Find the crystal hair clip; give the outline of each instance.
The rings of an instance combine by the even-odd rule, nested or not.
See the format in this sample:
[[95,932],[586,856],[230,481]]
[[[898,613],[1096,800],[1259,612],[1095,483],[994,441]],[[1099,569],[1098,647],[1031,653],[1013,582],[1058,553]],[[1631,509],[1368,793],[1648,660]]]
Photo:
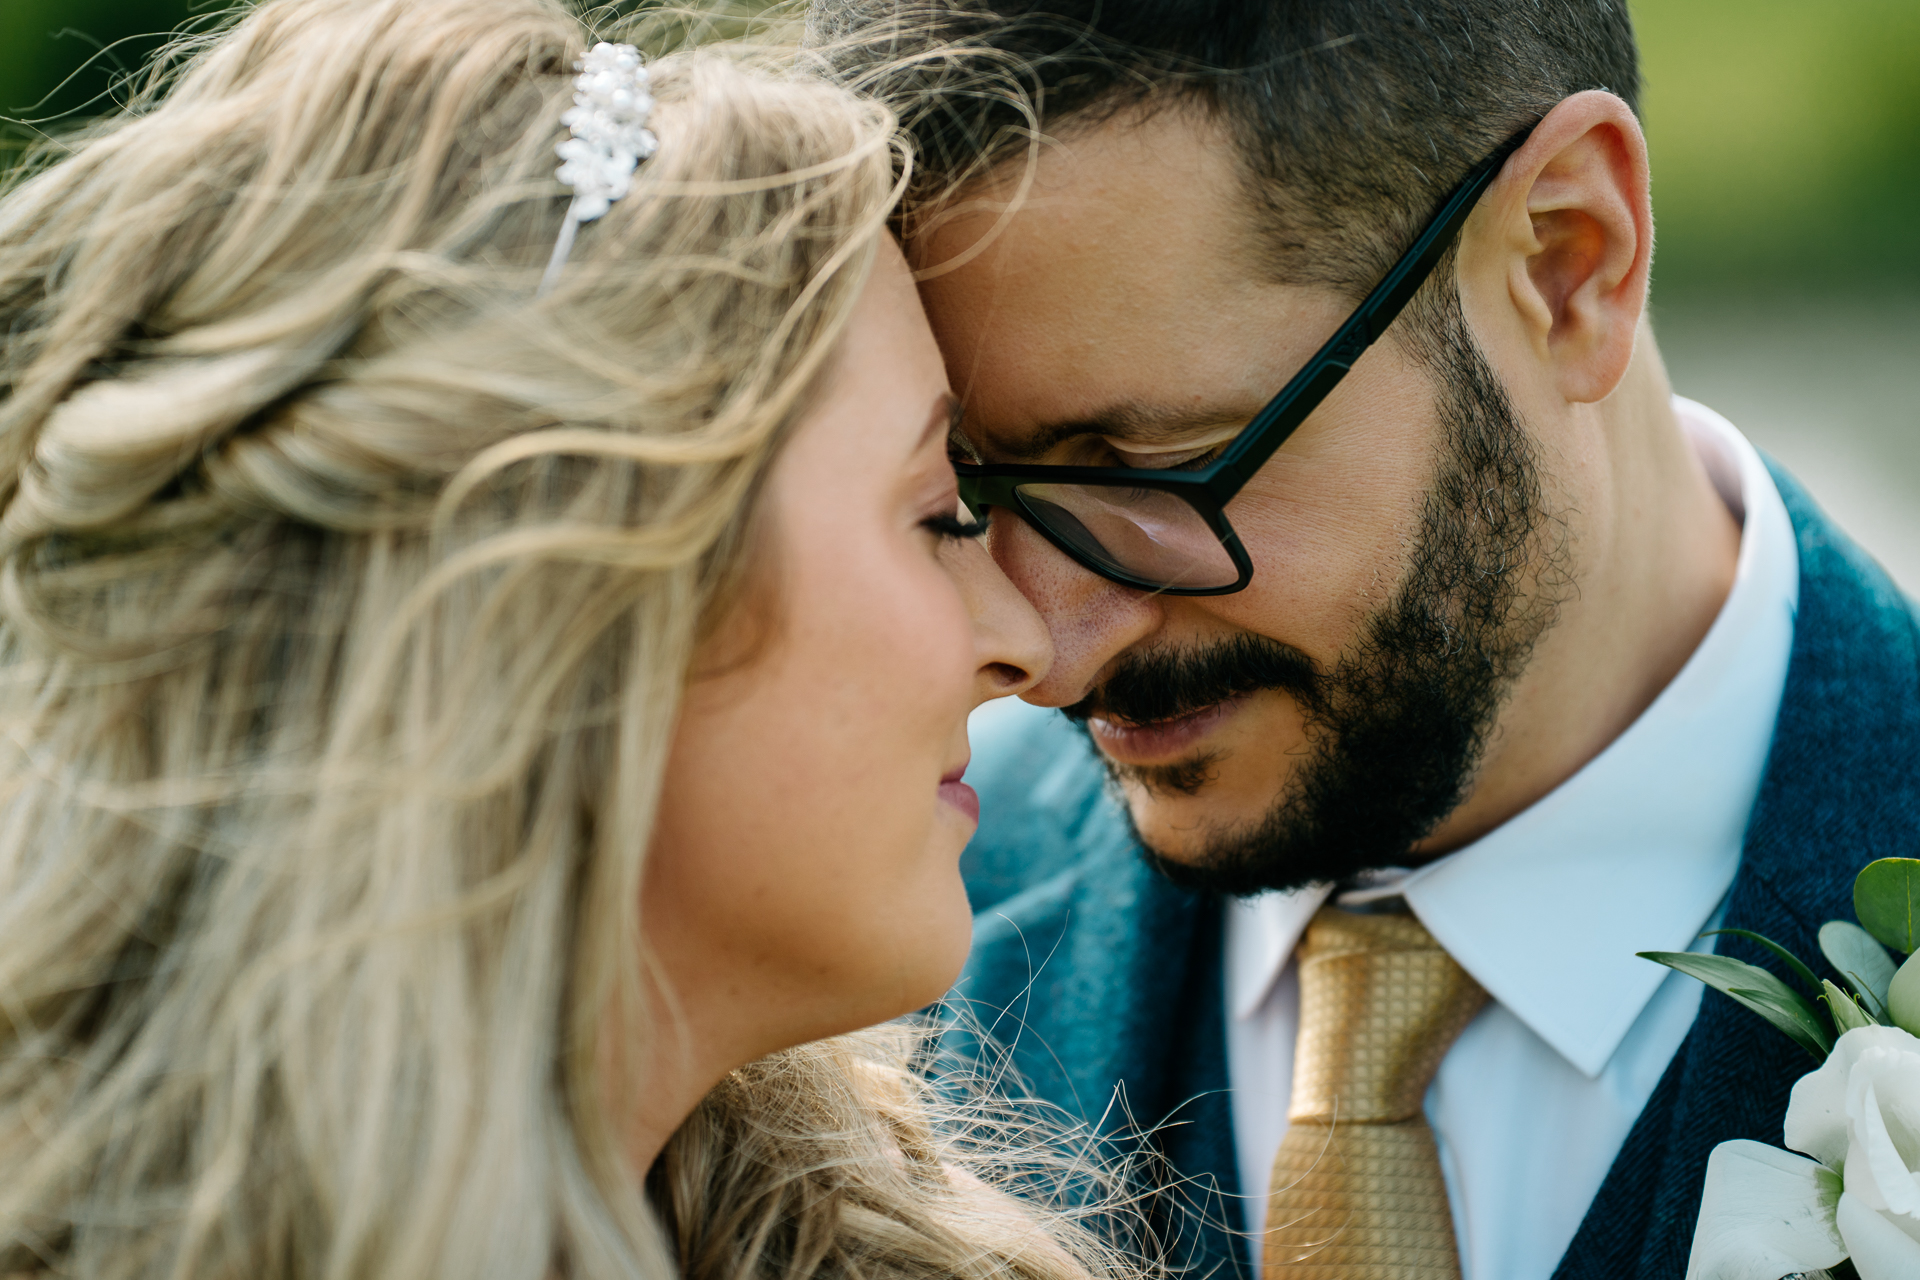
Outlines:
[[574,192],[566,218],[539,289],[542,296],[553,287],[571,252],[579,225],[602,217],[615,202],[629,193],[635,168],[657,150],[657,138],[646,126],[655,102],[648,90],[649,77],[638,49],[630,45],[599,42],[575,64],[574,105],[561,116],[571,135],[555,149],[562,160],[556,177]]

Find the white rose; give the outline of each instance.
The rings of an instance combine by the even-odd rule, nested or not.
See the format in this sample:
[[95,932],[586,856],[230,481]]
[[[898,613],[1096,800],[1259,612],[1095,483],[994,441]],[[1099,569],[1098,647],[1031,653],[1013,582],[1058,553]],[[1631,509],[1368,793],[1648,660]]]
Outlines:
[[1868,1026],[1845,1032],[1824,1064],[1795,1083],[1784,1125],[1785,1145],[1814,1158],[1810,1160],[1751,1141],[1724,1142],[1711,1153],[1687,1280],[1777,1280],[1788,1273],[1821,1270],[1849,1256],[1862,1280],[1912,1280],[1920,1275],[1920,1040],[1895,1027]]

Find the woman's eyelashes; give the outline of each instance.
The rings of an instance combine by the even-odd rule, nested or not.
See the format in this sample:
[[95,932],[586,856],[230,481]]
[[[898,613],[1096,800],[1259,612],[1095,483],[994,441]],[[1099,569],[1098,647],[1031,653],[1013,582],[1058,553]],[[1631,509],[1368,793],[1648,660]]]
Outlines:
[[988,517],[984,515],[979,520],[963,519],[961,513],[966,509],[962,507],[954,511],[929,516],[921,521],[921,526],[944,539],[961,540],[977,539],[985,534],[988,528]]

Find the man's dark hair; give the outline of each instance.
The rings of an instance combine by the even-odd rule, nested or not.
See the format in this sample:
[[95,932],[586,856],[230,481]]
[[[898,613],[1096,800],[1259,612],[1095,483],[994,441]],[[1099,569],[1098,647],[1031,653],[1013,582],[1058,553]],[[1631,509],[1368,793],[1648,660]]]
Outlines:
[[813,0],[809,27],[845,76],[893,105],[916,145],[919,173],[909,194],[908,231],[915,207],[965,185],[1026,149],[1036,127],[1050,134],[1133,107],[1197,100],[1224,122],[1238,145],[1272,274],[1284,282],[1330,285],[1357,296],[1378,280],[1451,186],[1503,139],[1543,115],[1562,98],[1586,89],[1609,89],[1637,109],[1640,72],[1626,0]]

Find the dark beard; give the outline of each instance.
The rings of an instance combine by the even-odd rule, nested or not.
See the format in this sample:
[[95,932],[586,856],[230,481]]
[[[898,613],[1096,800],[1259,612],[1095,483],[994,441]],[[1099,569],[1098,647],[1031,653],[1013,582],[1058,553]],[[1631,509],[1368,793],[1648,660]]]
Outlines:
[[[1179,862],[1141,843],[1150,864],[1182,886],[1237,895],[1348,881],[1367,870],[1406,863],[1410,848],[1434,829],[1464,799],[1506,696],[1569,586],[1562,545],[1543,546],[1543,498],[1531,444],[1505,392],[1455,311],[1443,328],[1445,370],[1438,405],[1443,447],[1408,570],[1389,603],[1366,620],[1357,643],[1327,672],[1292,647],[1248,632],[1195,651],[1144,650],[1127,656],[1092,696],[1065,711],[1080,724],[1095,714],[1139,725],[1172,719],[1257,690],[1283,691],[1293,697],[1306,719],[1307,756],[1273,806],[1259,822],[1215,834],[1195,857]],[[1194,794],[1208,783],[1214,760],[1206,755],[1171,766],[1139,768],[1107,763],[1111,777],[1155,790]]]

